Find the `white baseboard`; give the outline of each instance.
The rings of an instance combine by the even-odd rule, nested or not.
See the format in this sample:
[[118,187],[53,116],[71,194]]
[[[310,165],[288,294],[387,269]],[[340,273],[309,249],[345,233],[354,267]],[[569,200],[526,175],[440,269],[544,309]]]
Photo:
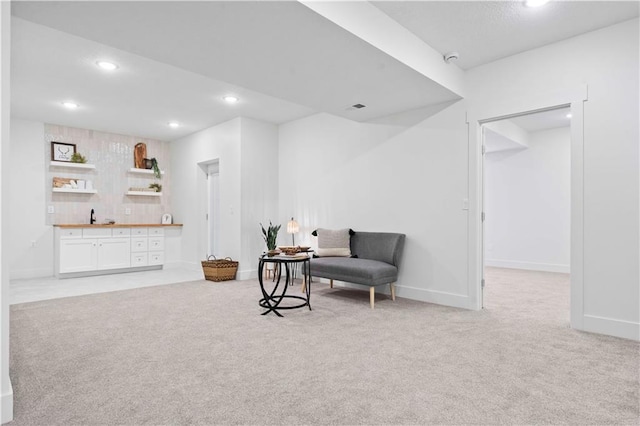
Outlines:
[[468,296],[452,293],[406,286],[400,286],[396,285],[396,295],[399,297],[404,297],[410,299],[447,306],[465,309],[474,310],[475,308]]
[[258,273],[257,269],[250,269],[246,270],[241,270],[237,271],[236,278],[236,280],[244,280],[255,279],[258,277]]
[[584,315],[583,326],[583,331],[607,335],[638,341],[640,341],[640,324],[628,321],[590,315]]
[[[447,306],[472,310],[475,309],[468,296],[413,287],[398,285],[396,283],[396,296],[414,300],[437,304]],[[346,283],[338,281],[334,281],[334,287],[343,287],[364,290],[368,290],[368,286]],[[390,289],[388,285],[376,286],[376,293],[386,294],[390,294]],[[329,279],[321,279],[320,282],[329,283]]]
[[515,269],[520,269],[549,272],[570,273],[570,266],[562,264],[551,264],[522,261],[516,261],[497,259],[485,259],[485,265],[488,266]]
[[[164,268],[180,268],[196,272],[202,272],[202,264],[199,262],[193,262],[181,261],[179,262],[173,262],[169,264],[165,264]],[[238,270],[236,274],[236,280],[245,280],[257,278],[257,269],[249,269],[245,270]]]
[[200,271],[202,271],[202,267],[201,263],[197,262],[178,261],[176,262],[166,263],[164,266],[165,269],[170,269],[179,268],[184,269],[195,272]]
[[13,420],[13,411],[14,399],[12,386],[9,380],[9,391],[1,395],[0,410],[1,410],[0,417],[0,423],[4,424]]
[[21,269],[17,270],[13,269],[10,270],[10,280],[17,279],[22,279],[45,278],[54,276],[54,272],[53,267],[49,268],[41,268]]

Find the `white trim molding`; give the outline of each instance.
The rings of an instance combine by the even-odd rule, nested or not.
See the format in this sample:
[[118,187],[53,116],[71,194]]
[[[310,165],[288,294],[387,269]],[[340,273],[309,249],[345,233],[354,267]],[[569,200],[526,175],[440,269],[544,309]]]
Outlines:
[[585,314],[583,320],[583,331],[613,336],[638,341],[640,341],[640,323],[637,323],[628,321]]
[[427,289],[405,286],[400,286],[396,285],[396,296],[401,297],[452,307],[473,310],[474,308],[473,303],[468,296],[464,295]]
[[468,298],[473,301],[473,309],[482,309],[482,304],[483,252],[482,233],[483,189],[482,126],[487,123],[520,115],[563,107],[570,106],[572,114],[571,127],[571,259],[570,263],[571,279],[571,326],[576,329],[583,330],[584,303],[584,183],[584,102],[588,100],[588,86],[578,85],[572,89],[540,94],[529,99],[510,99],[506,101],[480,107],[471,108],[467,115],[467,122],[469,126],[468,193],[469,207],[468,232]]
[[236,280],[242,280],[257,279],[258,275],[258,273],[257,269],[248,269],[244,270],[241,270],[237,271],[236,278]]
[[26,279],[45,278],[54,277],[53,266],[50,268],[43,268],[21,269],[12,269],[10,272],[10,280],[19,279]]
[[549,272],[568,273],[570,272],[570,266],[566,264],[551,264],[522,261],[517,261],[497,259],[485,259],[485,266],[497,267],[514,269],[518,269]]
[[11,383],[9,381],[9,387],[10,387],[9,391],[2,394],[1,399],[1,414],[0,423],[4,424],[13,420],[14,395]]

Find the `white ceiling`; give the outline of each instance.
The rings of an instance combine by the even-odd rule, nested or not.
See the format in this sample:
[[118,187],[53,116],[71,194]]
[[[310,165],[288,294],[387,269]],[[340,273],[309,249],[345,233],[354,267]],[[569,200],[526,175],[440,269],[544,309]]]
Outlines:
[[[301,4],[293,1],[243,2],[95,2],[33,2],[12,2],[13,21],[12,32],[12,115],[28,119],[167,140],[172,140],[237,116],[245,116],[280,124],[321,110],[360,122],[460,98],[455,94]],[[521,2],[398,2],[374,2],[376,6],[439,51],[459,50],[458,65],[465,68],[638,16],[638,4],[628,2],[584,2],[548,5],[547,9],[523,9]],[[96,68],[95,61],[107,57],[121,66],[110,75]],[[236,92],[242,101],[232,107],[220,101],[222,94]],[[62,109],[59,102],[72,98],[82,106],[74,112]],[[180,129],[170,129],[165,125],[172,119],[184,123]],[[349,107],[358,102],[368,107],[357,110]]]
[[443,54],[456,50],[461,55],[455,63],[464,70],[506,57],[624,21],[638,17],[640,7],[638,1],[552,1],[543,7],[537,8],[524,7],[524,1],[373,1],[374,5]]
[[[50,123],[165,140],[171,140],[240,116],[248,117],[274,123],[281,123],[313,113],[313,109],[209,78],[146,58],[26,21],[14,18],[12,22],[12,36],[11,111],[13,116]],[[112,72],[101,70],[95,64],[100,59],[107,59],[118,64],[121,68]],[[221,99],[226,94],[235,94],[242,100],[232,106]],[[74,101],[81,107],[70,111],[60,105],[64,100]],[[178,121],[182,126],[175,130],[166,125],[171,121]]]
[[570,108],[561,108],[557,109],[534,113],[512,118],[508,120],[528,132],[533,132],[547,130],[557,128],[570,126],[571,122],[571,118],[566,117],[570,112]]

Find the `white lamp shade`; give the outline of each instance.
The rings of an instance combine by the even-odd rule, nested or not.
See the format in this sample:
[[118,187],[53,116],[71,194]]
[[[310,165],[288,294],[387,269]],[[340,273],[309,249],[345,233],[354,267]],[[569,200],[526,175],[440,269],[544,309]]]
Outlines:
[[299,224],[292,218],[287,224],[287,233],[289,233],[291,234],[299,232]]

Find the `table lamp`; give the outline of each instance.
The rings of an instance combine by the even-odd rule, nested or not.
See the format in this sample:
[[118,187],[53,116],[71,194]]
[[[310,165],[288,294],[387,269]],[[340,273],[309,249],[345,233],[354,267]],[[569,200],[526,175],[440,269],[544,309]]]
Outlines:
[[287,224],[287,233],[288,233],[292,234],[292,245],[295,246],[295,238],[294,234],[298,232],[299,232],[299,225],[292,217],[290,221]]

